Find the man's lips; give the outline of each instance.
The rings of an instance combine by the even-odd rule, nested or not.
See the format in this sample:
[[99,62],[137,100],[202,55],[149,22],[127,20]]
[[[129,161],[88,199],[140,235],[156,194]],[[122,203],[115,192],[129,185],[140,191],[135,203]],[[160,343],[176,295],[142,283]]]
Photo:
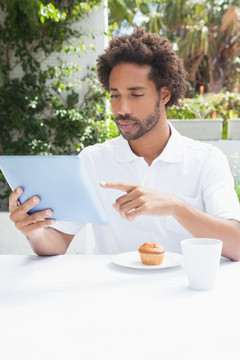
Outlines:
[[134,127],[136,124],[135,122],[126,120],[119,120],[118,119],[117,124],[121,131],[122,130],[127,131],[131,131]]

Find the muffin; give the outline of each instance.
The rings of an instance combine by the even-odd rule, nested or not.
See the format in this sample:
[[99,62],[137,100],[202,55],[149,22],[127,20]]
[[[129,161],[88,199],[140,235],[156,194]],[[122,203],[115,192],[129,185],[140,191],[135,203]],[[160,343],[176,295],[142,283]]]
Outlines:
[[163,263],[165,250],[160,244],[153,242],[146,242],[139,247],[138,252],[139,252],[142,264],[149,265],[159,265]]

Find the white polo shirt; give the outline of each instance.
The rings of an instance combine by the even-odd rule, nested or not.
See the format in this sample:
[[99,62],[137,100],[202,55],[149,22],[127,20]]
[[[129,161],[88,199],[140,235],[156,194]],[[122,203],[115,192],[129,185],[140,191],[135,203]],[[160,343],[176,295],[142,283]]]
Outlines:
[[[122,218],[112,205],[118,197],[123,195],[122,191],[110,189],[104,189],[100,187],[100,181],[118,181],[135,184],[139,184],[163,192],[175,194],[193,206],[209,214],[225,219],[235,219],[240,220],[240,208],[237,196],[234,190],[234,183],[226,157],[220,150],[210,145],[181,136],[171,125],[172,134],[163,152],[149,166],[144,159],[135,155],[132,151],[128,143],[122,136],[108,141],[85,148],[79,155],[84,163],[109,219],[109,225],[99,225],[93,224],[93,230],[97,252],[101,254],[113,254],[128,251],[136,251],[141,244],[147,241],[157,242],[164,246],[167,251],[180,252],[180,241],[185,238],[193,236],[171,216],[164,217],[139,216],[132,222]],[[53,227],[68,234],[75,234],[86,224],[66,222],[57,222]]]

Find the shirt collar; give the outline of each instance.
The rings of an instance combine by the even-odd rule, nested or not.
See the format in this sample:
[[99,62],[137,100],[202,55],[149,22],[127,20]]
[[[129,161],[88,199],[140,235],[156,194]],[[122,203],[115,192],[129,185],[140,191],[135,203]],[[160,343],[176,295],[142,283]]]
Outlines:
[[115,147],[115,158],[117,161],[125,163],[133,160],[137,160],[141,158],[137,156],[137,155],[133,153],[129,144],[128,141],[123,138],[121,134],[118,139],[118,145],[119,146]]
[[177,163],[181,161],[183,153],[182,142],[183,138],[181,134],[168,122],[171,131],[171,135],[165,147],[162,152],[154,161],[161,161],[173,163]]
[[[162,152],[153,162],[162,161],[167,162],[176,163],[180,162],[182,157],[182,152],[181,141],[182,137],[178,131],[169,123],[168,123],[171,131],[171,135],[165,147]],[[128,142],[120,134],[119,138],[118,145],[115,149],[115,160],[121,162],[127,162],[135,160],[139,161],[139,159],[144,160],[143,158],[138,156],[132,152]]]

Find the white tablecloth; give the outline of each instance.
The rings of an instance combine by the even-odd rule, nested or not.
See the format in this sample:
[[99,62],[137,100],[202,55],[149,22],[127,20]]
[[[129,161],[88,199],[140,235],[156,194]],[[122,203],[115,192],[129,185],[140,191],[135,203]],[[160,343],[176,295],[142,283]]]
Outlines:
[[157,359],[172,360],[176,359],[195,360],[240,360],[240,263],[234,263],[223,258],[220,266],[217,284],[214,290],[205,292],[194,291],[189,288],[183,267],[179,266],[171,269],[146,271],[123,268],[112,263],[112,256],[84,255],[69,255],[50,257],[0,255],[0,359],[5,360],[14,359],[49,360],[73,359],[94,360]]

